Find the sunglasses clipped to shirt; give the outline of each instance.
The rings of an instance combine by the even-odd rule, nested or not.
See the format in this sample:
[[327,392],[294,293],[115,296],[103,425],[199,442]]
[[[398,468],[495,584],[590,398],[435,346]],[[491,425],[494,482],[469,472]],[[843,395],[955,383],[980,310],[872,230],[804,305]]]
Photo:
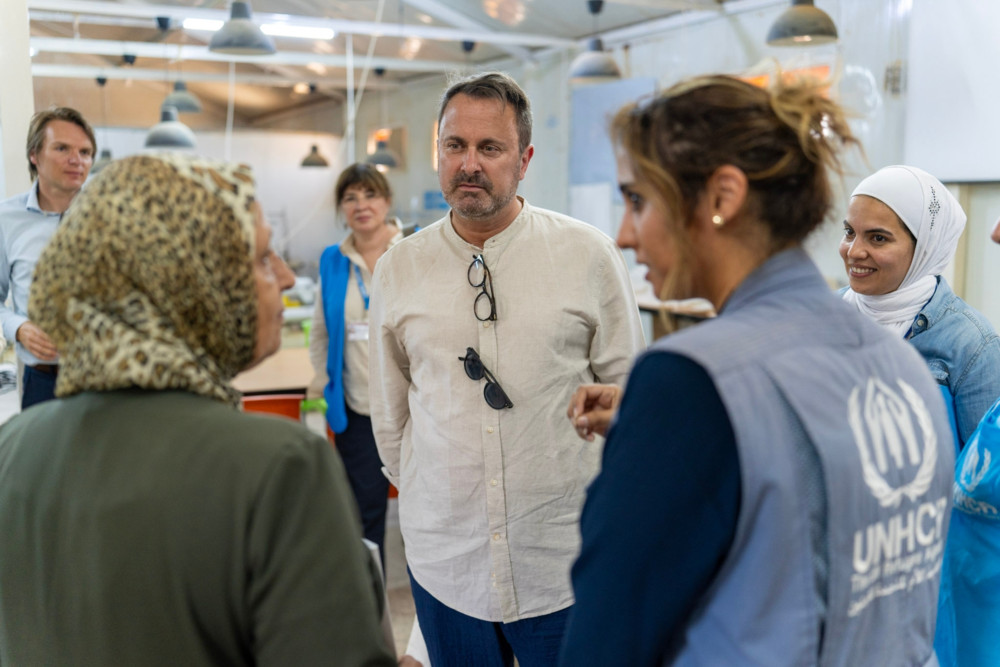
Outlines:
[[498,410],[506,408],[513,408],[513,404],[491,372],[486,368],[478,354],[473,348],[467,347],[466,356],[457,358],[463,362],[465,372],[470,379],[478,381],[484,378],[487,380],[483,393],[486,403],[492,408]]

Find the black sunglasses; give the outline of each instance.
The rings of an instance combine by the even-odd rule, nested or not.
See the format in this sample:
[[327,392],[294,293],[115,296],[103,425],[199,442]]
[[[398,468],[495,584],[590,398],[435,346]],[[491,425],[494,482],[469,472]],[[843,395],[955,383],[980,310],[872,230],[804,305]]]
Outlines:
[[[479,321],[493,321],[497,319],[495,299],[493,295],[492,278],[489,270],[481,254],[476,254],[468,269],[467,276],[469,283],[472,287],[481,289],[474,302],[474,313]],[[487,299],[489,307],[489,313],[485,317],[481,315],[485,310],[486,306],[483,297]]]
[[469,378],[476,381],[486,378],[487,382],[484,388],[484,397],[488,405],[497,410],[514,407],[512,403],[496,379],[483,363],[477,352],[469,346],[465,356],[457,359],[464,362],[464,369]]

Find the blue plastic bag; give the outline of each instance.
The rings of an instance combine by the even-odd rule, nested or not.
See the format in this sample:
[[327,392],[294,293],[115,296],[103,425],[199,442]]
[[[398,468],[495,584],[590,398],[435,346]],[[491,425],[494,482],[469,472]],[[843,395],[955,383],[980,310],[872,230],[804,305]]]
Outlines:
[[957,459],[954,492],[954,506],[943,564],[935,646],[942,667],[995,667],[1000,665],[1000,400],[987,413]]

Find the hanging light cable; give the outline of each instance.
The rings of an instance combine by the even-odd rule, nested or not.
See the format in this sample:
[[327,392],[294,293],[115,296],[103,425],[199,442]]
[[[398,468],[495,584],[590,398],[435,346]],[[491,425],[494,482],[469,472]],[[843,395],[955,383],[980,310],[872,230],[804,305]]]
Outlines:
[[594,32],[595,36],[589,41],[587,50],[579,54],[571,64],[569,74],[571,82],[573,85],[599,83],[620,79],[621,75],[620,69],[612,56],[604,50],[604,44],[598,35],[598,16],[603,8],[603,0],[588,0],[587,7],[593,18]]
[[107,91],[106,86],[108,79],[103,76],[99,76],[95,79],[101,89],[102,129],[102,133],[105,147],[101,149],[98,159],[94,162],[90,170],[90,175],[95,175],[112,162],[112,155],[110,150],[107,146]]
[[[182,45],[178,43],[177,50],[177,59],[178,77],[173,86],[173,91],[165,99],[161,106],[172,106],[176,107],[179,113],[200,113],[202,110],[202,105],[199,99],[188,90],[186,84],[183,80],[182,68],[181,49]],[[183,33],[181,38],[183,41]]]
[[[381,126],[376,133],[376,146],[374,151],[366,157],[366,162],[375,166],[378,170],[383,172],[398,166],[399,162],[397,156],[388,146],[388,138],[392,132],[388,129],[388,110],[384,87],[380,91],[380,116]],[[374,71],[378,80],[381,82],[385,72],[384,68],[376,68]]]

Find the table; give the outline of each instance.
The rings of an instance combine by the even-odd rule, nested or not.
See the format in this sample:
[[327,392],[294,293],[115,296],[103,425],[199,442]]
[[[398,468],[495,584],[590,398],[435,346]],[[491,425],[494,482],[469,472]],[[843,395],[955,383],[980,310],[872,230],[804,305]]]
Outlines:
[[668,333],[660,316],[661,313],[666,313],[674,316],[676,325],[680,327],[692,325],[715,316],[714,308],[709,302],[702,299],[691,299],[676,301],[662,301],[649,294],[641,294],[637,292],[636,297],[640,311],[651,313],[653,317],[653,341]]
[[236,389],[245,394],[304,393],[314,377],[314,370],[310,362],[308,349],[304,347],[282,349],[253,368],[241,373],[234,378],[232,384]]

